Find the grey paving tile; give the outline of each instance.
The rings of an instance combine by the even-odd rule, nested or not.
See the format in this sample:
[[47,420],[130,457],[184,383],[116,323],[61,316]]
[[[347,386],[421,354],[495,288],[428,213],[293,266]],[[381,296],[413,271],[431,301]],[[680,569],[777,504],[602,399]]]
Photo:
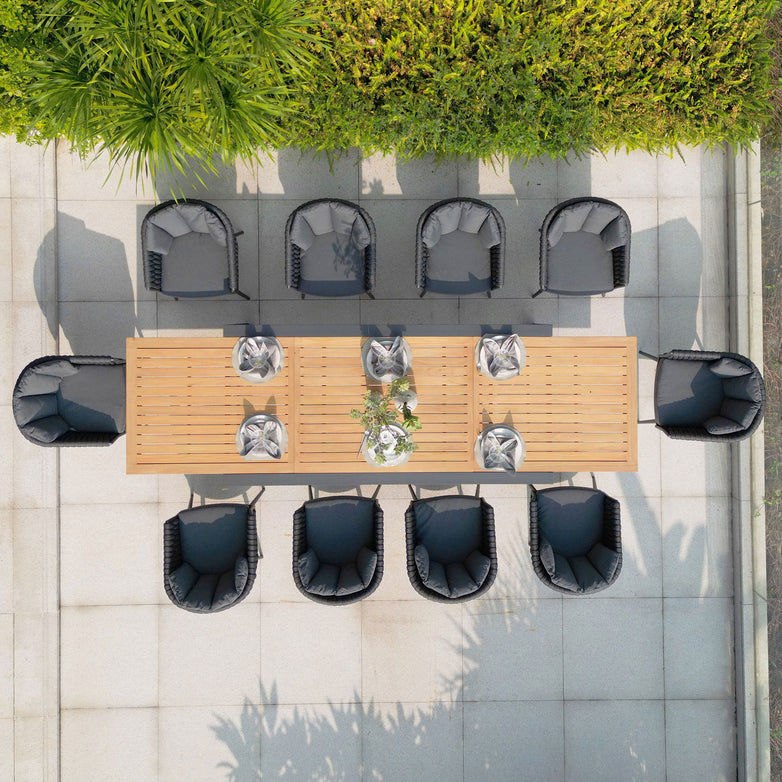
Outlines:
[[14,780],[14,767],[15,763],[14,742],[14,720],[11,718],[0,718],[0,778],[10,780]]
[[68,302],[59,304],[60,324],[60,353],[79,355],[109,355],[121,358],[126,357],[126,339],[133,337],[157,337],[157,303],[148,301],[107,302]]
[[364,601],[360,604],[362,613],[362,664],[363,700],[417,702],[451,701],[460,699],[462,683],[462,618],[461,605],[449,606],[419,598],[419,601]]
[[667,779],[671,782],[686,782],[697,779],[725,782],[736,779],[737,772],[736,749],[735,703],[731,700],[667,700],[665,706],[666,730],[666,756]]
[[362,735],[360,706],[356,704],[328,704],[285,705],[268,705],[263,709],[262,721],[260,774],[247,779],[264,779],[283,778],[317,780],[337,779],[344,780],[357,780],[362,778]]
[[356,201],[359,195],[358,151],[353,148],[342,155],[331,159],[325,154],[305,152],[295,148],[284,148],[268,156],[263,156],[258,165],[258,191],[260,199],[294,199],[301,202],[319,198],[339,198]]
[[588,779],[599,779],[608,782],[626,782],[630,780],[666,780],[665,751],[665,723],[663,702],[659,700],[634,700],[626,701],[606,700],[580,702],[571,700],[564,705],[566,779],[576,781]]
[[415,324],[453,324],[459,321],[460,301],[455,298],[434,298],[427,297],[423,300],[417,297],[410,299],[360,300],[360,323],[365,324],[386,324],[404,327]]
[[[323,324],[359,323],[360,302],[357,298],[333,299],[324,299],[313,297],[297,301],[293,304],[289,301],[282,300],[276,301],[265,301],[260,304],[260,320],[245,322],[258,322],[281,325],[299,324],[312,326],[312,333],[317,334]],[[230,322],[240,322],[238,318]]]
[[154,294],[144,289],[140,242],[140,227],[143,217],[154,205],[150,202],[140,204],[134,201],[105,200],[101,201],[81,200],[60,204],[57,219],[58,280],[60,301],[96,301],[133,302],[138,299],[154,300]]
[[1,613],[0,618],[0,718],[9,718],[14,717],[14,616],[10,613]]
[[546,156],[510,161],[505,157],[489,162],[474,160],[458,160],[458,196],[480,198],[506,196],[520,199],[557,198],[557,161]]
[[259,564],[256,590],[261,602],[275,603],[283,601],[288,602],[311,602],[296,588],[292,575],[292,521],[294,512],[303,504],[299,501],[269,501],[265,503],[262,499],[257,517],[258,521],[259,541],[264,555]]
[[13,533],[14,521],[13,510],[3,507],[0,511],[0,613],[11,613],[13,609],[14,582],[13,565],[14,556],[13,543]]
[[14,370],[13,317],[13,304],[2,302],[0,306],[0,393],[5,404],[10,407],[13,389],[17,376]]
[[678,197],[697,197],[701,195],[701,182],[704,169],[709,167],[709,162],[703,159],[705,150],[701,147],[680,147],[679,152],[673,151],[670,155],[660,154],[657,158],[658,180],[658,194],[663,199]]
[[60,519],[60,599],[63,606],[120,605],[154,604],[158,602],[162,568],[162,520],[156,503],[115,504],[62,505]]
[[540,324],[551,325],[555,330],[558,325],[558,302],[556,297],[541,296],[540,298],[498,299],[463,298],[459,302],[458,322],[464,324]]
[[13,460],[12,467],[13,487],[12,494],[14,508],[55,508],[57,501],[57,478],[55,454],[49,448],[42,448],[24,439],[14,424],[6,428],[11,436],[8,441],[13,442]]
[[209,202],[223,210],[231,222],[236,232],[244,231],[238,238],[239,280],[239,289],[254,300],[259,298],[259,212],[257,200],[231,200],[219,199],[210,197]]
[[700,496],[723,497],[730,495],[730,452],[720,443],[677,440],[669,438],[663,434],[661,441],[661,478],[665,496]]
[[610,682],[610,691],[613,698],[622,699],[659,698],[663,697],[663,660],[662,603],[660,599],[597,598],[586,600],[568,596],[563,604],[564,668],[564,693],[566,699],[594,699],[606,696],[606,682]]
[[664,497],[662,501],[663,559],[663,587],[665,597],[730,597],[733,593],[732,540],[730,499],[726,497]]
[[721,145],[710,150],[702,146],[701,173],[701,193],[706,196],[712,196],[725,197],[727,190],[727,178],[728,160],[726,149]]
[[156,193],[159,201],[184,197],[210,201],[212,198],[253,199],[257,197],[258,183],[257,165],[255,161],[238,160],[233,164],[226,164],[216,157],[212,161],[214,172],[198,169],[198,176],[201,181],[193,177],[188,177],[189,181],[182,175],[161,175],[156,182]]
[[669,699],[721,699],[732,697],[734,691],[733,666],[733,615],[732,598],[665,598],[664,603],[665,696]]
[[56,236],[55,232],[56,220],[55,205],[53,199],[12,199],[11,214],[12,228],[10,245],[13,273],[12,278],[14,302],[43,302],[56,296],[54,268]]
[[261,200],[258,204],[258,210],[260,287],[259,297],[262,302],[275,301],[281,299],[300,300],[300,292],[287,288],[285,266],[285,228],[288,217],[297,206],[297,201],[281,200]]
[[158,667],[159,671],[159,702],[161,706],[241,705],[245,700],[256,701],[257,696],[261,654],[260,641],[260,612],[257,604],[244,602],[225,611],[206,616],[186,611],[172,605],[161,607],[159,617]]
[[153,707],[158,705],[158,613],[160,609],[156,606],[62,607],[61,612],[61,709],[111,709],[123,707]]
[[727,350],[729,345],[728,330],[728,311],[729,301],[727,297],[667,297],[659,299],[660,327],[659,345],[661,354],[673,349],[713,350]]
[[8,779],[36,780],[41,779],[57,779],[59,772],[59,720],[57,716],[45,717],[18,717],[14,720],[13,741],[13,748],[11,755],[13,770]]
[[68,150],[66,145],[58,143],[56,154],[57,176],[57,197],[59,202],[89,200],[97,201],[120,200],[154,200],[154,191],[150,178],[142,176],[138,179],[128,173],[123,174],[120,168],[111,168],[108,156],[104,155],[81,159],[79,155]]
[[248,703],[235,706],[183,707],[159,708],[159,762],[157,779],[161,782],[180,782],[184,780],[208,780],[224,778],[243,780],[260,779],[261,713],[257,705]]
[[562,624],[562,600],[478,600],[464,605],[464,684],[463,697],[465,701],[555,700],[563,696]]
[[456,781],[463,779],[462,709],[460,704],[398,703],[373,703],[365,706],[362,718],[362,743],[364,778],[401,782],[408,782],[413,768],[417,779],[444,779]]
[[175,300],[161,296],[158,302],[158,336],[187,336],[191,337],[212,336],[223,336],[224,325],[239,323],[259,323],[259,306],[257,301],[246,301],[237,296],[233,296],[222,299],[200,300]]
[[58,607],[58,536],[57,515],[50,509],[15,509],[13,513],[13,550],[14,610],[18,612],[38,613],[47,612],[56,612]]
[[5,135],[0,138],[0,198],[5,199],[9,199],[11,195],[11,157],[12,151],[16,146],[15,139],[11,136]]
[[[464,703],[464,778],[475,782],[518,779],[520,769],[524,770],[525,778],[555,782],[564,778],[563,702],[551,701],[476,703]],[[508,726],[524,726],[522,738]]]
[[[591,195],[607,198],[618,202],[624,197],[656,197],[658,188],[657,157],[638,151],[618,150],[604,154],[596,152],[590,155],[590,175]],[[560,191],[562,188],[562,169],[560,169]],[[576,192],[571,197],[584,194]]]
[[17,611],[14,616],[13,654],[14,662],[14,712],[17,717],[56,715],[58,707],[57,695],[58,671],[58,661],[57,646],[59,618],[57,612],[45,613],[24,613]]
[[[248,502],[256,496],[261,488],[262,476],[246,475],[246,481],[238,483],[226,483],[222,475],[181,475],[166,474],[158,476],[160,502],[173,503],[175,511],[186,507],[192,490],[194,494],[194,503],[201,504],[202,499],[205,505],[214,502]],[[263,500],[270,498],[271,486],[263,496]]]
[[125,445],[124,438],[120,438],[110,446],[95,448],[74,448],[62,449],[60,456],[60,481],[61,503],[65,505],[104,504],[108,501],[120,503],[152,503],[158,500],[158,480],[156,475],[127,475],[125,471]]
[[434,201],[456,197],[458,193],[458,175],[457,164],[451,161],[439,162],[430,156],[420,159],[401,162],[394,156],[377,153],[361,158],[359,165],[360,170],[362,203],[364,198],[404,197],[406,199],[430,199]]
[[656,297],[658,293],[659,278],[658,247],[658,206],[657,199],[653,197],[637,198],[621,198],[621,206],[626,210],[631,226],[631,257],[629,270],[630,280],[626,287],[617,289],[606,295],[610,297],[632,298],[641,297]]
[[362,629],[360,604],[351,604],[328,612],[324,606],[309,601],[305,603],[261,604],[261,689],[267,695],[264,702],[280,704],[339,703],[357,703],[361,698],[362,686],[361,661],[361,641]]
[[[0,246],[0,302],[10,302],[13,297],[13,255],[11,242],[3,242]],[[8,198],[0,198],[0,228],[5,236],[11,236],[13,231],[12,212],[12,201]]]
[[56,336],[58,332],[53,302],[36,303],[32,302],[19,302],[15,301],[12,305],[13,355],[13,375],[14,379],[31,360],[42,356],[57,353]]
[[[562,201],[577,197],[587,196],[593,193],[591,186],[591,158],[589,154],[580,156],[570,153],[565,158],[557,160],[557,200]],[[603,195],[598,192],[594,195]]]
[[54,145],[45,146],[41,145],[29,145],[16,143],[12,146],[10,154],[10,175],[11,195],[12,199],[37,199],[55,197],[55,164]]
[[61,776],[62,782],[98,782],[109,779],[113,782],[135,782],[158,779],[158,714],[155,708],[116,708],[112,709],[88,709],[64,710],[62,714],[62,735]]

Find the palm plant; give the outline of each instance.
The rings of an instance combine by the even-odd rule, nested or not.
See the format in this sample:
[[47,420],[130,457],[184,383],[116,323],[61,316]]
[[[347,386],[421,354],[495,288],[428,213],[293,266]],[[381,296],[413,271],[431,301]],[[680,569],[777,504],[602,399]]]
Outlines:
[[53,44],[35,65],[32,98],[40,116],[81,151],[106,151],[114,164],[128,164],[136,176],[146,172],[154,179],[164,172],[199,176],[195,163],[203,170],[214,170],[214,158],[230,164],[238,157],[253,159],[260,149],[280,146],[284,141],[280,118],[297,109],[288,86],[294,78],[303,78],[313,62],[305,45],[315,39],[308,29],[315,24],[314,6],[291,0],[52,0],[42,25]]

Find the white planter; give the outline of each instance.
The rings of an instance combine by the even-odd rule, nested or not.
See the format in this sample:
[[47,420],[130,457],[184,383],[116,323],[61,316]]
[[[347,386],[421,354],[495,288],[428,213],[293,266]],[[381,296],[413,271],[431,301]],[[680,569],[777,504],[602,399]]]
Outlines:
[[[360,450],[364,458],[371,466],[379,468],[400,466],[408,461],[412,452],[394,453],[397,441],[401,438],[408,438],[409,434],[404,428],[396,424],[384,427],[380,434],[380,441],[376,443],[370,443],[366,433]],[[384,456],[386,461],[378,462],[376,457],[381,452]]]

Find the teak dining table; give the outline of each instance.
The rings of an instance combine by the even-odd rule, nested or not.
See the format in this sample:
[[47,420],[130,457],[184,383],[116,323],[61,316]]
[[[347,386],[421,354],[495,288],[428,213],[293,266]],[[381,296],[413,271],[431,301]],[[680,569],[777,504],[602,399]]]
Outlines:
[[[637,470],[637,358],[635,337],[522,337],[528,357],[519,377],[501,382],[480,375],[473,359],[478,336],[407,336],[413,356],[409,382],[418,395],[421,430],[413,435],[418,448],[404,466],[372,468],[357,454],[362,437],[361,424],[348,416],[351,409],[361,407],[364,391],[381,387],[365,375],[361,363],[361,348],[366,336],[279,337],[286,356],[281,374],[265,384],[253,384],[237,376],[230,359],[236,337],[192,338],[132,338],[127,340],[127,473],[256,474],[278,483],[312,482],[328,478],[375,483],[446,478],[457,482],[538,481],[541,475],[556,472]],[[273,413],[285,423],[290,438],[287,450],[278,461],[246,461],[238,454],[234,437],[243,420],[255,412]],[[478,468],[473,453],[475,440],[484,427],[494,423],[509,423],[521,433],[526,445],[526,456],[517,473],[489,473]]]

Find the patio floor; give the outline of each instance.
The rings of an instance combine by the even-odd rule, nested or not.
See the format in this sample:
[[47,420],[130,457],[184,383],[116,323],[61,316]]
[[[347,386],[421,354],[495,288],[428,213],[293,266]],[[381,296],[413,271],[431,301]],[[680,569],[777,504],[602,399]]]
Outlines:
[[[378,496],[385,513],[386,563],[381,588],[360,604],[332,609],[305,600],[291,578],[291,515],[306,497],[306,487],[272,487],[260,501],[259,534],[263,553],[257,583],[245,603],[214,616],[193,615],[171,606],[162,588],[162,522],[186,506],[191,488],[212,501],[230,496],[215,477],[125,475],[125,440],[107,448],[43,449],[26,442],[14,427],[9,401],[15,376],[29,360],[48,353],[124,355],[127,336],[221,335],[225,323],[434,323],[531,322],[552,323],[555,335],[636,335],[640,348],[653,354],[675,348],[729,349],[727,157],[723,151],[684,150],[684,160],[633,153],[492,168],[476,162],[399,164],[391,157],[350,155],[332,164],[285,149],[267,163],[225,170],[195,194],[221,207],[244,234],[239,240],[241,286],[254,300],[172,301],[144,290],[138,229],[155,196],[107,174],[101,160],[88,169],[61,147],[44,152],[0,140],[0,374],[3,386],[0,522],[0,779],[79,781],[309,779],[322,780],[731,780],[737,777],[731,450],[717,445],[667,440],[652,426],[639,427],[639,472],[597,475],[598,486],[621,501],[625,564],[616,585],[593,597],[565,598],[539,584],[528,559],[526,487],[485,486],[482,493],[495,508],[499,558],[498,581],[483,598],[453,607],[425,601],[408,584],[404,556],[405,487],[386,486]],[[295,204],[326,195],[357,201],[374,217],[378,231],[377,300],[301,300],[283,284],[283,227]],[[603,298],[530,297],[538,285],[538,226],[557,201],[589,193],[618,201],[628,212],[633,229],[630,284]],[[433,201],[457,195],[483,198],[500,208],[507,226],[506,282],[493,298],[418,298],[412,271],[416,217]],[[654,366],[640,362],[640,417],[650,417]],[[587,484],[584,474],[560,478]],[[250,494],[255,482],[232,489]]]

